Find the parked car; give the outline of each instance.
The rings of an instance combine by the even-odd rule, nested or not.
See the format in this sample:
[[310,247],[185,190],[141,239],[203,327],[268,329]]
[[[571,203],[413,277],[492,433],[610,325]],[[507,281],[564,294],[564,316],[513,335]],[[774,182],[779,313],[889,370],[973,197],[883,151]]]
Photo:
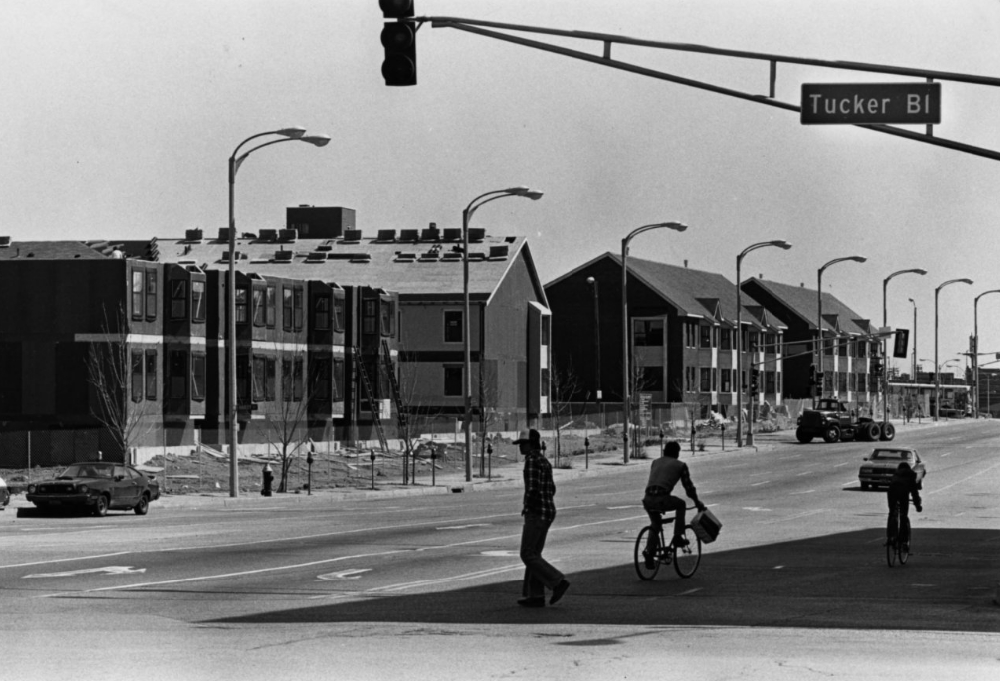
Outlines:
[[27,487],[26,499],[39,509],[74,508],[89,510],[96,516],[104,516],[109,509],[133,510],[138,516],[148,513],[150,502],[160,498],[159,482],[130,466],[98,461],[71,464],[52,480],[33,483]]
[[10,499],[10,491],[2,477],[0,480],[0,510],[4,510],[9,503]]
[[908,447],[893,447],[891,448],[876,448],[869,457],[865,457],[864,462],[859,469],[859,478],[862,489],[878,486],[887,486],[900,463],[907,462],[916,474],[918,484],[922,483],[926,473],[926,468],[916,449]]

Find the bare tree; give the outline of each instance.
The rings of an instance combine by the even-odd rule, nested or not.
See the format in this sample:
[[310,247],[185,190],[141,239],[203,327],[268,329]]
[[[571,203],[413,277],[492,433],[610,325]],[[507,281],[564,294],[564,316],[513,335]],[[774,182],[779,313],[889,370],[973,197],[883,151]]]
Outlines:
[[573,421],[572,406],[572,399],[580,389],[581,382],[570,364],[569,368],[554,371],[552,377],[552,412],[555,418],[555,440],[556,446],[555,465],[558,466],[561,458],[561,432],[560,421],[564,415],[568,415],[571,423]]
[[308,395],[315,390],[318,376],[309,382],[309,393],[306,392],[306,384],[305,373],[306,369],[305,352],[297,350],[290,353],[279,353],[276,362],[276,372],[280,371],[281,383],[281,392],[280,399],[276,401],[277,410],[268,415],[267,422],[274,439],[272,443],[278,453],[281,473],[277,492],[287,492],[288,474],[291,466],[307,438],[306,420],[308,413]]
[[147,399],[143,372],[145,365],[145,353],[130,344],[128,319],[123,308],[119,307],[113,322],[109,319],[105,308],[102,328],[103,340],[91,344],[86,359],[88,381],[95,391],[97,404],[91,406],[91,413],[109,432],[126,458],[132,448],[153,428],[148,418],[155,411],[152,403]]
[[485,362],[480,362],[480,384],[478,416],[479,420],[480,446],[480,477],[486,477],[487,434],[500,422],[499,408],[502,398],[502,394],[495,359],[489,367],[484,367]]

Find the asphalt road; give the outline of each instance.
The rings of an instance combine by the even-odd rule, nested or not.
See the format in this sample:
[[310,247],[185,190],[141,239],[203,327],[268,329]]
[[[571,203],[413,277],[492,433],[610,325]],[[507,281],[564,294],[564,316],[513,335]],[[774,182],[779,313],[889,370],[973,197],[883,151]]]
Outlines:
[[[1000,571],[1000,457],[996,456],[1000,423],[988,421],[904,430],[896,442],[918,447],[927,465],[924,514],[912,513],[914,554],[906,567],[887,568],[884,549],[885,494],[860,490],[856,471],[873,444],[780,442],[767,448],[696,456],[684,452],[702,498],[725,524],[719,541],[706,546],[699,573],[687,581],[664,569],[652,582],[638,581],[631,561],[635,537],[647,518],[638,503],[649,463],[599,464],[591,475],[559,481],[557,518],[545,553],[573,583],[562,603],[540,610],[520,609],[520,487],[511,485],[459,494],[368,499],[258,499],[242,505],[154,506],[146,518],[114,512],[107,517],[17,518],[9,511],[0,516],[0,668],[18,670],[17,679],[49,678],[72,670],[76,679],[121,678],[123,672],[149,679],[302,678],[334,672],[338,678],[636,678],[650,676],[650,664],[680,665],[688,678],[804,678],[805,672],[848,678],[999,678],[1000,608],[994,602]],[[127,667],[106,666],[118,658],[134,658]]]

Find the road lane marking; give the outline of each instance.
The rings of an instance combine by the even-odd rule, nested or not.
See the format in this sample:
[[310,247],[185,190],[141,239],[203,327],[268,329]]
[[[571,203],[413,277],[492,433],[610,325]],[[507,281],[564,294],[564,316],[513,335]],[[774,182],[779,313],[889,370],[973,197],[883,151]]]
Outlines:
[[90,556],[56,559],[9,565],[1,565],[0,569],[7,569],[29,567],[40,565],[45,565],[84,560],[94,560],[127,555],[134,552],[126,551],[107,554],[102,554]]
[[372,570],[369,568],[359,568],[349,570],[325,574],[317,576],[317,579],[325,581],[340,580],[355,580],[360,579],[361,574]]
[[519,556],[519,551],[511,550],[494,550],[490,551],[483,551],[480,555],[491,557],[514,557]]
[[978,477],[995,468],[1000,467],[1000,463],[996,463],[982,471],[973,474],[956,482],[941,488],[934,490],[925,493],[925,496],[943,491],[962,483],[973,478]]
[[769,512],[772,510],[770,509],[759,507],[743,507],[742,511],[743,510],[745,510],[755,512]]
[[643,506],[639,505],[628,505],[624,506],[607,507],[607,510],[620,510],[634,508],[640,508]]
[[754,483],[750,486],[759,486],[767,484],[771,482],[772,481],[767,480],[762,482]]
[[786,566],[782,565],[778,565],[773,568],[775,570],[780,570],[784,568]]
[[137,569],[130,566],[106,566],[108,567],[83,569],[58,573],[37,574],[25,575],[22,579],[41,578],[55,578],[72,577],[87,574],[97,574],[116,575],[139,574],[147,572],[145,568]]
[[479,524],[474,524],[451,526],[443,526],[434,528],[437,530],[460,530],[472,528],[485,527],[489,527],[493,524],[485,523],[477,523]]
[[798,492],[788,494],[791,496],[813,493],[816,491],[813,489],[812,489],[802,492]]
[[488,569],[464,574],[433,579],[419,580],[370,588],[364,593],[380,593],[395,592],[420,587],[450,582],[470,580],[493,576],[517,570],[523,570],[525,566],[521,563],[518,564]]
[[846,465],[848,465],[852,463],[852,461],[846,461],[846,462],[835,464],[834,467],[840,467]]
[[699,591],[703,590],[703,587],[699,587],[691,589],[685,591],[675,595],[679,596],[683,596],[695,593]]

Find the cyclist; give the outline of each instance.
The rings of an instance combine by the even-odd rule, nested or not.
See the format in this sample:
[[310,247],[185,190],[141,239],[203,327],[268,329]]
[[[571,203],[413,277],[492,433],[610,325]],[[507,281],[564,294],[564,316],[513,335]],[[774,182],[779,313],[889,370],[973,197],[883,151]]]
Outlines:
[[[920,484],[916,478],[916,474],[907,462],[902,462],[898,466],[890,482],[887,493],[887,499],[889,511],[887,527],[887,543],[891,542],[896,538],[899,528],[908,520],[909,504],[911,495],[916,512],[922,512],[922,506],[919,492]],[[908,550],[909,536],[908,532],[907,535],[899,538]]]
[[671,440],[665,444],[661,457],[652,463],[643,501],[643,506],[649,516],[651,523],[651,530],[648,534],[648,541],[644,556],[647,567],[651,570],[655,565],[655,556],[658,546],[662,520],[661,512],[675,511],[673,544],[679,548],[688,544],[684,536],[686,502],[671,493],[679,480],[688,496],[700,511],[706,507],[698,499],[696,488],[692,482],[687,464],[679,461],[681,448],[679,442]]

